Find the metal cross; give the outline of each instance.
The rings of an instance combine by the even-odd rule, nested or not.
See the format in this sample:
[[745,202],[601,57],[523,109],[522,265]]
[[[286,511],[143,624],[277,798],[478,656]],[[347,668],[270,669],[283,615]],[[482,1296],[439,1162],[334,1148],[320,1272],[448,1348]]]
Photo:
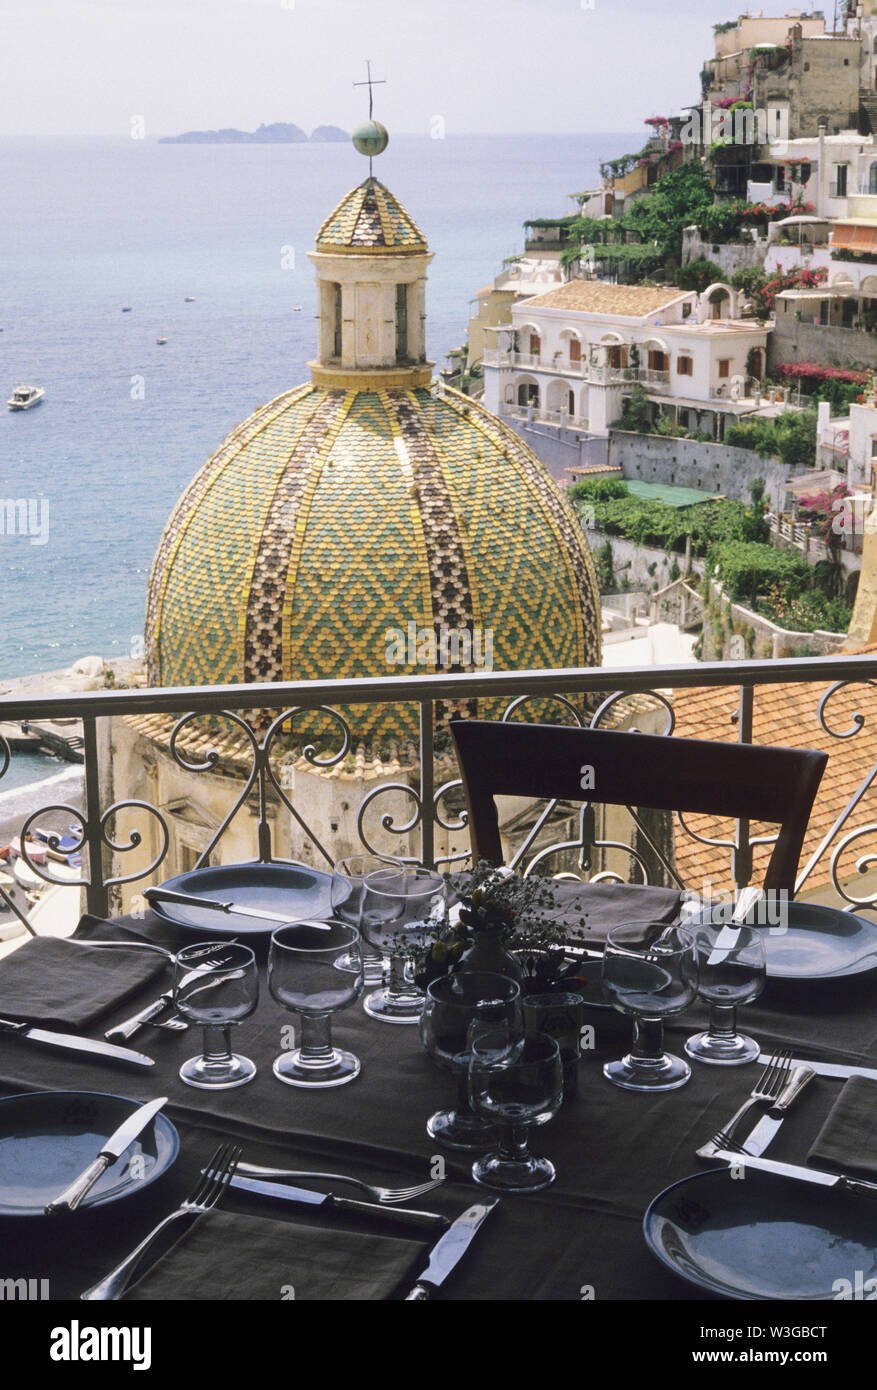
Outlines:
[[352,85],[356,87],[368,85],[369,91],[369,119],[373,119],[373,85],[386,85],[386,79],[373,79],[371,75],[371,65],[370,60],[366,60],[367,74],[367,80],[364,82],[356,82]]

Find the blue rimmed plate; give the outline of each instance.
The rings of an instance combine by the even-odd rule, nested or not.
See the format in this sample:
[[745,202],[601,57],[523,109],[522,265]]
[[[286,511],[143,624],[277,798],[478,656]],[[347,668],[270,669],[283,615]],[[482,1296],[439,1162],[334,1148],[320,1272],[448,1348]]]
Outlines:
[[[0,1099],[0,1216],[43,1216],[45,1205],[60,1193],[100,1153],[101,1145],[142,1102],[94,1092],[61,1091],[29,1093]],[[179,1135],[174,1125],[160,1112],[119,1159],[109,1167],[82,1202],[80,1211],[114,1202],[141,1190],[169,1168],[179,1152]]]
[[646,1242],[655,1255],[680,1278],[707,1291],[733,1299],[825,1301],[837,1299],[849,1288],[870,1286],[877,1290],[877,1203],[852,1194],[750,1169],[734,1178],[728,1168],[693,1175],[663,1190],[651,1203],[642,1222]]
[[[203,867],[179,875],[162,884],[161,888],[222,901],[231,901],[249,909],[263,908],[270,912],[284,915],[290,921],[310,919],[322,920],[331,916],[331,874],[298,863],[276,861],[268,863],[254,862]],[[154,913],[176,927],[193,930],[202,938],[267,936],[278,928],[278,922],[269,918],[262,919],[156,900],[151,906]]]

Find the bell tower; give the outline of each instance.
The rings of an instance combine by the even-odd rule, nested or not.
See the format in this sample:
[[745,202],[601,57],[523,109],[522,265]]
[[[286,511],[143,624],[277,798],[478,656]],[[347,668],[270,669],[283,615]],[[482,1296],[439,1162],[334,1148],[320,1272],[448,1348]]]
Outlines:
[[425,299],[427,268],[432,258],[422,232],[396,198],[372,173],[372,160],[385,149],[390,139],[384,126],[372,118],[373,80],[369,72],[369,85],[369,119],[354,131],[353,146],[370,161],[369,177],[347,195],[321,226],[314,251],[309,253],[318,282],[319,332],[317,357],[310,365],[313,384],[330,389],[407,389],[430,385],[434,364],[427,361],[425,349]]

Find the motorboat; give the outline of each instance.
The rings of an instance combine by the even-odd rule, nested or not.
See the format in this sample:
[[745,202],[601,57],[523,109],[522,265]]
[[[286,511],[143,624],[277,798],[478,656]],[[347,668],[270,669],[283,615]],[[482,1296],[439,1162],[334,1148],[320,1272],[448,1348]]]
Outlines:
[[45,394],[44,388],[30,385],[16,385],[8,402],[9,409],[18,411],[30,409],[41,402]]

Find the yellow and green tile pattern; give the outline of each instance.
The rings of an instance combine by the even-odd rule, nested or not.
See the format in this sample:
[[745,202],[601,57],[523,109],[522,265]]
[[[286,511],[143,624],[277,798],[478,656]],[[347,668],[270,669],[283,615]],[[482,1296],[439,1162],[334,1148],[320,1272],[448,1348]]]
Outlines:
[[[147,640],[150,683],[166,685],[425,674],[436,668],[387,663],[387,629],[478,629],[493,632],[493,667],[499,670],[595,665],[600,661],[599,601],[591,555],[572,509],[529,448],[507,427],[472,400],[451,391],[328,391],[311,385],[283,395],[241,425],[193,480],[168,522],[149,580]],[[409,704],[348,709],[355,740],[380,748],[393,739],[417,737],[417,710]],[[481,703],[478,712],[490,718],[499,712]]]
[[370,177],[349,193],[323,223],[317,235],[316,251],[359,253],[425,253],[427,249],[426,239],[414,221],[390,191],[374,177]]

